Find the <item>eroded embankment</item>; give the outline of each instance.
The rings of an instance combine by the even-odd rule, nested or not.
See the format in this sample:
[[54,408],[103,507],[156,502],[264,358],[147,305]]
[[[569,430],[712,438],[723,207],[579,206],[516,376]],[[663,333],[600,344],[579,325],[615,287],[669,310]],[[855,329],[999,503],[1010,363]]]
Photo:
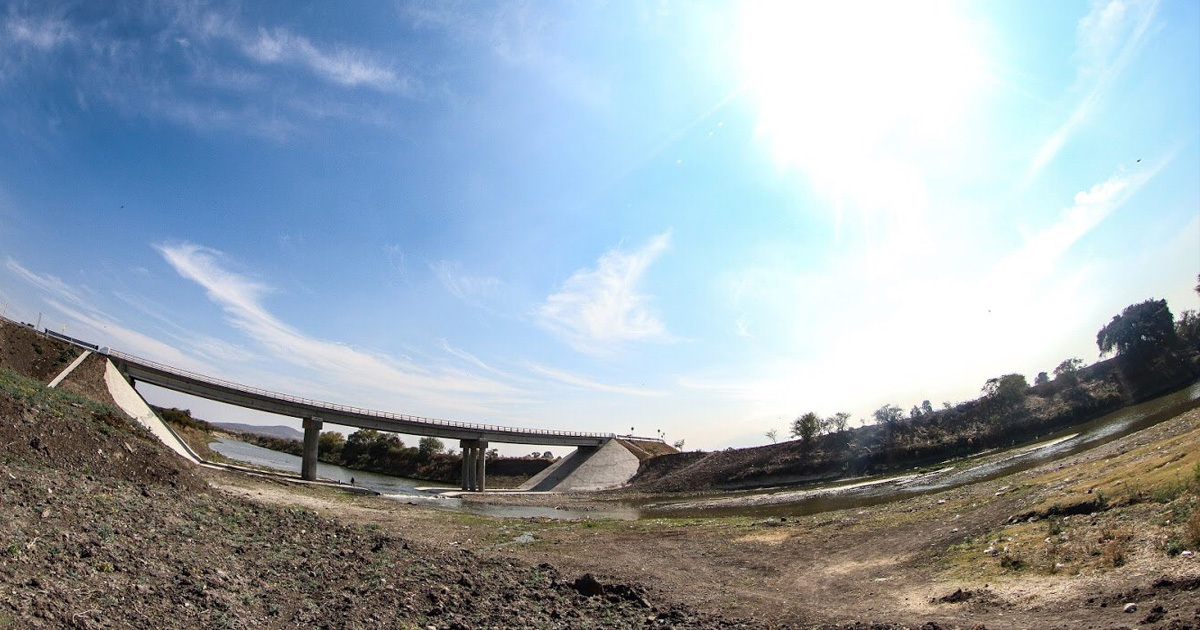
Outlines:
[[188,465],[115,409],[0,368],[0,536],[5,542],[0,554],[0,627],[250,627],[254,626],[351,627],[534,627],[639,626],[651,619],[679,627],[726,627],[728,621],[668,602],[635,584],[604,584],[590,577],[564,576],[553,566],[480,556],[458,545],[431,546],[387,530],[351,524],[306,509],[266,506],[209,487],[207,471]]
[[1182,351],[1148,359],[1114,358],[1080,370],[1076,379],[1030,387],[1009,399],[986,397],[883,426],[873,425],[817,436],[810,443],[800,440],[749,448],[661,455],[643,462],[629,484],[630,492],[671,493],[745,489],[818,482],[896,472],[970,456],[991,448],[1007,448],[1023,443],[1031,443],[1134,404],[1192,385],[1200,374],[1196,353]]

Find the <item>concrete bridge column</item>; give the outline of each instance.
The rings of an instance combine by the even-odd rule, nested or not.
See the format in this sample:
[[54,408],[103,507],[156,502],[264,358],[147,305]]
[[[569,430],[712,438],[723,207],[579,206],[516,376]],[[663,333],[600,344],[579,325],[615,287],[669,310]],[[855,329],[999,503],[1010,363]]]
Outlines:
[[475,490],[479,492],[484,492],[486,487],[486,468],[487,450],[488,442],[484,440],[477,441],[477,447],[475,485]]
[[321,419],[316,417],[303,418],[304,437],[303,442],[301,478],[305,480],[316,480],[317,476],[318,446],[318,440],[323,423]]
[[475,441],[467,440],[460,440],[460,446],[462,454],[462,466],[461,489],[464,491],[469,491],[473,489],[473,484],[472,479],[474,472],[474,462],[472,456],[472,446]]

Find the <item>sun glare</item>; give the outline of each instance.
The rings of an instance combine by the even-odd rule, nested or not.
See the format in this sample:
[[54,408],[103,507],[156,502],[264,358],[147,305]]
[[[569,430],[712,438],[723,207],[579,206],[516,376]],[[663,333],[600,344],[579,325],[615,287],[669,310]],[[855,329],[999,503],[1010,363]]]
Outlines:
[[953,140],[956,122],[960,120],[980,82],[982,64],[969,26],[948,4],[929,2],[790,2],[786,1],[749,4],[742,18],[741,51],[746,83],[759,106],[759,132],[770,140],[778,160],[801,167],[821,187],[839,199],[869,208],[881,202],[871,183],[905,181],[902,204],[921,204],[924,195],[912,181],[913,162],[944,142]]

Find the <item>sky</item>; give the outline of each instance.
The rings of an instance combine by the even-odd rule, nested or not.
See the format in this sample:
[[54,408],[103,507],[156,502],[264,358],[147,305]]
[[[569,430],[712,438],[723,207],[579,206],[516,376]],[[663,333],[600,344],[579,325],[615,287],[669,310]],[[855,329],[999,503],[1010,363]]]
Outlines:
[[[1130,303],[1166,297],[1174,313],[1200,307],[1194,288],[1200,268],[1200,4],[1192,1],[796,2],[131,2],[0,2],[0,163],[0,302],[6,316],[193,371],[304,397],[430,417],[530,427],[660,435],[691,450],[760,444],[806,411],[865,419],[880,405],[969,400],[994,375],[1050,371],[1066,357],[1096,361],[1095,332]],[[298,420],[262,415],[140,385],[150,403],[183,407],[208,420],[300,425]]]

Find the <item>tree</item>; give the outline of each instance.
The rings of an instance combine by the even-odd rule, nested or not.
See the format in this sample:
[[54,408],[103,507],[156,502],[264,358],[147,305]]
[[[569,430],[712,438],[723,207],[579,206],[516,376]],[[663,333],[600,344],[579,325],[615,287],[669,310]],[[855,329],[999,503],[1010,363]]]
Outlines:
[[808,412],[796,418],[793,422],[791,428],[791,436],[802,440],[806,445],[810,443],[815,436],[819,433],[821,424],[819,416],[812,412]]
[[1176,331],[1176,336],[1182,346],[1191,350],[1200,350],[1200,314],[1193,310],[1186,310],[1181,313],[1175,325]]
[[1079,358],[1071,358],[1063,361],[1053,370],[1056,381],[1060,381],[1066,385],[1073,386],[1078,383],[1078,372],[1083,363]]
[[685,440],[681,439],[673,443],[672,446],[677,450],[682,452],[685,444]]
[[922,401],[921,408],[924,415],[929,415],[934,413],[934,410],[930,400],[927,399]]
[[445,447],[444,443],[439,439],[435,437],[422,437],[418,443],[418,452],[420,457],[427,459],[434,455],[441,453]]
[[1128,306],[1097,333],[1097,344],[1103,357],[1115,349],[1118,355],[1129,356],[1162,351],[1175,346],[1177,342],[1174,320],[1165,299],[1157,300],[1150,299],[1138,304]]
[[892,428],[901,421],[903,417],[903,413],[900,407],[889,404],[885,404],[873,412],[873,416],[877,424],[883,425]]
[[765,433],[765,436],[773,442],[771,443],[777,443],[778,433],[777,429],[772,428]]
[[990,379],[986,382],[982,390],[986,397],[1005,405],[1015,403],[1024,398],[1029,387],[1024,375],[1013,373]]
[[829,418],[828,421],[835,431],[839,433],[845,431],[852,415],[846,412],[838,412]]
[[340,457],[342,451],[346,441],[344,435],[338,432],[322,432],[318,438],[318,458],[330,460]]

